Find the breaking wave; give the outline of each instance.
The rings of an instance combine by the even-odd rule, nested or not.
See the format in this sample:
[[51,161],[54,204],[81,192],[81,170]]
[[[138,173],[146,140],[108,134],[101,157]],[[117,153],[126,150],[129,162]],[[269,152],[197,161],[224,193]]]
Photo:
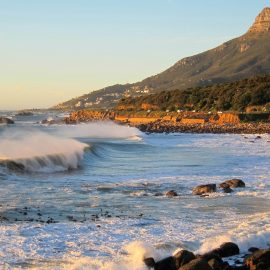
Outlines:
[[67,138],[62,138],[45,133],[34,129],[28,130],[9,129],[2,133],[0,137],[0,162],[5,165],[10,169],[21,170],[33,172],[50,172],[61,171],[78,168],[83,158],[84,150],[88,145],[73,139]]

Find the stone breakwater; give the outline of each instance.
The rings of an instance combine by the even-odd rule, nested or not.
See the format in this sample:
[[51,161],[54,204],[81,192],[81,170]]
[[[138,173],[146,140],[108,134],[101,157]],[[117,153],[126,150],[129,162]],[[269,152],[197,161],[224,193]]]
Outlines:
[[154,133],[218,133],[232,133],[239,134],[243,133],[248,134],[259,134],[270,133],[270,122],[241,122],[240,117],[236,114],[228,113],[224,113],[220,115],[216,114],[196,113],[189,112],[177,113],[173,112],[169,113],[161,112],[163,113],[129,113],[125,114],[117,112],[105,111],[98,111],[82,110],[78,111],[72,112],[69,117],[65,119],[65,123],[70,124],[93,121],[106,121],[111,120],[121,124],[124,124],[136,127],[143,132]]

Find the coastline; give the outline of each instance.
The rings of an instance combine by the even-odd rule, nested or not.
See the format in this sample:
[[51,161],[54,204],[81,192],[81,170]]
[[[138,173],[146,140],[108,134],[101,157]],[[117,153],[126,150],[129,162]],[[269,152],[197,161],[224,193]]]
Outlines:
[[151,113],[141,112],[125,114],[119,112],[83,110],[71,112],[69,117],[65,118],[64,121],[67,124],[73,124],[97,121],[112,121],[118,124],[131,126],[137,128],[141,131],[147,133],[202,133],[223,134],[227,133],[232,134],[270,134],[270,121],[242,121],[240,115],[232,113],[214,114],[210,115],[205,113],[198,113],[186,112],[179,114],[171,112],[172,113],[157,113],[153,112]]
[[228,124],[221,125],[213,124],[173,124],[170,122],[158,121],[147,124],[131,125],[137,127],[140,131],[148,133],[200,133],[223,134],[227,133],[232,134],[270,134],[270,123],[250,123]]

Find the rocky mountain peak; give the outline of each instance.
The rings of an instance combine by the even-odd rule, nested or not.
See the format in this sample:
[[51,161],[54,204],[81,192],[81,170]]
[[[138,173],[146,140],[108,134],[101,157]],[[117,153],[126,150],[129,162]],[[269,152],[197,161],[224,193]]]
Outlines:
[[268,7],[267,7],[262,10],[262,11],[256,18],[254,23],[250,28],[248,32],[259,33],[266,32],[270,32],[270,8]]

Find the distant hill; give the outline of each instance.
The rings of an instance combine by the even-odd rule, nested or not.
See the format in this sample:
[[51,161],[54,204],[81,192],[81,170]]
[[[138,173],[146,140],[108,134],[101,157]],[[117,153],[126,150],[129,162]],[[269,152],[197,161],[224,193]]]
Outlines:
[[153,110],[163,111],[167,110],[172,111],[180,110],[213,111],[251,111],[270,112],[270,75],[260,77],[258,76],[234,82],[201,87],[191,88],[184,90],[180,90],[162,91],[158,93],[145,96],[124,98],[120,101],[116,107],[117,110],[131,111],[148,110],[148,109]]
[[176,89],[180,90],[200,86],[205,86],[220,83],[231,82],[258,75],[270,74],[270,8],[265,8],[257,17],[254,23],[245,35],[229,41],[215,48],[194,56],[188,57],[181,60],[171,67],[160,74],[147,78],[143,81],[132,84],[110,86],[103,89],[86,94],[55,106],[55,108],[62,109],[103,108],[109,108],[115,106],[120,99],[127,97],[132,97]]

